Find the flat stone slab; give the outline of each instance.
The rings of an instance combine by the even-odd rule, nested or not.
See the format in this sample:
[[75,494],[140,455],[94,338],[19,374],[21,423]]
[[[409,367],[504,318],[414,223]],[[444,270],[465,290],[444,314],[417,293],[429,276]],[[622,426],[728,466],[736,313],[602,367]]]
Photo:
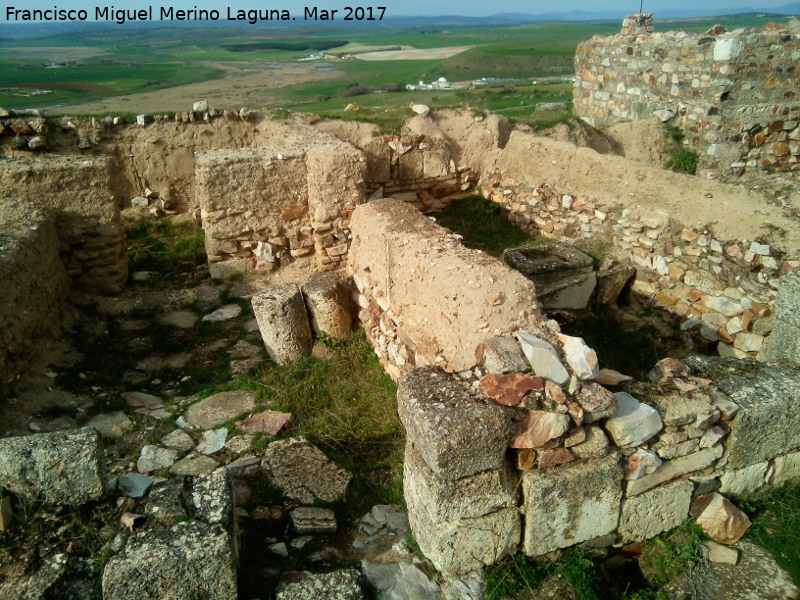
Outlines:
[[141,600],[145,598],[191,598],[201,600],[237,600],[236,572],[234,564],[233,547],[229,534],[219,525],[210,526],[199,521],[191,521],[178,524],[169,529],[156,529],[132,536],[120,553],[111,557],[104,570],[102,580],[103,598],[107,600]]
[[210,429],[218,426],[234,418],[252,411],[256,405],[255,394],[249,390],[236,390],[228,392],[222,392],[208,397],[192,405],[184,412],[183,417],[190,428]]
[[337,600],[363,600],[365,596],[360,584],[360,575],[358,571],[350,569],[345,569],[323,574],[309,574],[300,581],[280,584],[275,600],[320,600],[324,599]]
[[77,430],[22,436],[0,439],[0,485],[13,492],[32,499],[37,499],[56,504],[78,505],[101,498],[106,491],[105,472],[105,457],[101,446],[99,433],[91,427]]
[[86,426],[97,430],[103,438],[112,439],[117,439],[123,436],[126,431],[131,428],[132,422],[128,416],[122,411],[115,411],[115,412],[96,415],[87,422]]
[[311,507],[299,507],[290,512],[294,528],[298,534],[319,533],[334,533],[337,529],[337,524],[333,510],[325,508]]
[[219,466],[219,462],[205,455],[197,455],[191,454],[186,457],[178,461],[170,467],[169,472],[174,475],[196,476],[211,472]]
[[261,466],[269,476],[272,483],[281,489],[286,496],[309,505],[318,500],[332,502],[343,498],[353,475],[332,462],[315,446],[302,436],[274,442],[267,447]]
[[237,430],[247,433],[267,433],[271,435],[277,435],[290,425],[293,419],[292,414],[269,410],[265,410],[250,417],[236,424]]

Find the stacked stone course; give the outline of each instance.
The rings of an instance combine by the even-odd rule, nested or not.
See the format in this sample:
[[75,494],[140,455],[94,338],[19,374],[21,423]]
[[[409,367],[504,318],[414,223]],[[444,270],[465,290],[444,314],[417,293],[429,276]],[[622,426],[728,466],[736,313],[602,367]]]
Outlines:
[[728,32],[718,26],[703,34],[627,32],[614,36],[595,36],[577,48],[575,60],[574,106],[576,114],[597,127],[617,122],[649,118],[657,111],[667,111],[666,116],[675,115],[690,148],[699,151],[701,172],[710,177],[754,175],[764,172],[797,172],[800,168],[800,99],[798,95],[800,76],[795,66],[800,55],[800,22],[795,20],[787,24],[769,24],[762,29],[747,29]]

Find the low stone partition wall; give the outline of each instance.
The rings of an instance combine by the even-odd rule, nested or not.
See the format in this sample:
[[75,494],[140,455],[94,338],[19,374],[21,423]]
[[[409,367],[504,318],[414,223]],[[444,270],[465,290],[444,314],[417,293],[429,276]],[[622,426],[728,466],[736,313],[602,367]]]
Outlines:
[[452,373],[468,371],[478,364],[477,348],[485,341],[509,335],[523,326],[545,338],[553,338],[557,323],[552,330],[544,323],[532,282],[484,253],[462,247],[459,237],[422,214],[414,206],[392,199],[381,199],[357,207],[350,225],[353,237],[348,266],[358,291],[359,318],[385,369],[395,380],[419,366],[437,365]]
[[0,397],[5,396],[11,388],[16,377],[24,368],[42,341],[57,331],[69,291],[69,279],[58,252],[56,219],[54,215],[19,203],[4,203],[0,209],[0,324]]
[[[412,530],[421,549],[439,571],[450,577],[476,571],[518,551],[534,557],[577,545],[597,548],[643,541],[676,527],[717,498],[713,515],[703,514],[704,526],[733,544],[750,525],[746,518],[714,494],[741,495],[800,476],[800,425],[794,415],[800,399],[800,369],[778,369],[752,361],[700,357],[685,362],[664,359],[650,372],[651,383],[625,382],[614,395],[592,379],[612,383],[603,372],[585,377],[569,352],[564,362],[573,376],[568,385],[556,385],[536,358],[531,360],[532,373],[488,374],[472,383],[430,367],[415,370],[399,381],[398,408],[407,436],[403,484]],[[590,410],[604,394],[614,401],[597,415]]]
[[800,269],[800,260],[794,260],[781,250],[757,241],[723,240],[708,229],[683,226],[665,211],[633,205],[627,209],[617,203],[576,194],[563,193],[547,185],[535,187],[510,183],[508,174],[495,171],[483,178],[484,194],[507,210],[509,219],[529,231],[561,241],[574,242],[591,238],[600,244],[610,242],[618,253],[628,256],[637,267],[637,279],[633,288],[638,295],[676,315],[682,330],[693,332],[706,342],[719,342],[718,348],[720,355],[756,358],[773,330],[776,295],[782,276]]
[[47,243],[57,245],[71,280],[80,287],[102,293],[118,293],[123,288],[128,275],[125,236],[118,207],[111,192],[111,172],[109,158],[49,156],[32,159],[14,159],[4,162],[0,174],[0,202],[18,203],[31,207],[39,207],[45,212],[52,212],[56,220],[57,236]]
[[206,247],[212,276],[218,278],[249,271],[267,271],[288,265],[298,259],[313,260],[318,270],[332,270],[344,264],[350,244],[349,223],[353,208],[364,201],[364,158],[359,150],[330,136],[327,144],[278,146],[232,150],[209,151],[197,156],[197,197],[201,208]]

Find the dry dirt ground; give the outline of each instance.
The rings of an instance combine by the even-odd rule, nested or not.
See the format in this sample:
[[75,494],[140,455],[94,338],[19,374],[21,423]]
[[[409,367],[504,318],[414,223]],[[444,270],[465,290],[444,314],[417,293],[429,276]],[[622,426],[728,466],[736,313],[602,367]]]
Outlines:
[[448,58],[472,48],[474,46],[452,46],[448,47],[421,49],[411,49],[361,53],[354,56],[358,59],[367,61],[406,60],[426,60],[443,59]]
[[154,113],[170,111],[185,111],[191,109],[192,103],[198,100],[206,100],[210,106],[225,108],[237,108],[244,105],[253,108],[268,107],[276,101],[272,90],[287,86],[324,81],[339,76],[336,71],[318,71],[312,63],[220,63],[212,62],[203,65],[225,71],[225,76],[219,79],[184,85],[147,93],[124,95],[66,107],[60,111],[74,115],[98,114],[118,112],[133,113]]

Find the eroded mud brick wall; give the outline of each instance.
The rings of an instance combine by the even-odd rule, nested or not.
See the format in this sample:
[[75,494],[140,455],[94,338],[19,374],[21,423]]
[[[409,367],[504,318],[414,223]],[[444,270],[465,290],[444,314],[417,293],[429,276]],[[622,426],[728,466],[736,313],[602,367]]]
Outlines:
[[763,28],[725,32],[720,27],[698,35],[684,32],[646,33],[635,35],[595,36],[578,47],[575,59],[576,81],[574,91],[575,113],[594,125],[601,126],[615,122],[648,118],[656,111],[666,110],[675,114],[690,146],[700,153],[700,168],[707,176],[751,175],[766,171],[795,172],[800,170],[800,126],[800,74],[796,66],[800,57],[800,21],[794,20],[788,25],[769,24]]
[[128,276],[125,237],[121,222],[119,209],[111,191],[111,172],[109,159],[94,157],[65,157],[50,156],[39,159],[17,159],[5,161],[0,173],[0,203],[16,203],[30,207],[38,207],[45,213],[52,213],[55,217],[57,236],[50,243],[56,243],[70,279],[81,287],[103,293],[117,293],[122,289]]
[[310,146],[290,145],[279,147],[208,151],[197,157],[197,194],[202,213],[205,241],[212,277],[225,277],[234,273],[256,270],[270,271],[299,259],[314,260],[319,270],[331,270],[341,265],[346,258],[350,241],[349,222],[354,207],[364,201],[364,157],[354,146],[331,139],[330,143]]

